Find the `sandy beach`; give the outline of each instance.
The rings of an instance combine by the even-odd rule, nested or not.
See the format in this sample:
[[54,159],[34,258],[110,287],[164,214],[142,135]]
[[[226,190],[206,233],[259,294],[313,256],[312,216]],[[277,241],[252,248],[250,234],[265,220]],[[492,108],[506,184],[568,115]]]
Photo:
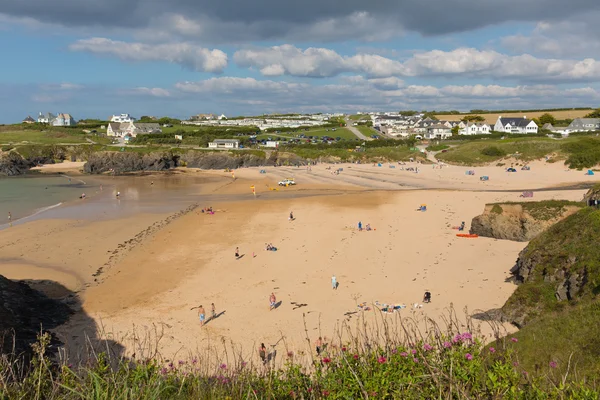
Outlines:
[[[163,222],[174,213],[135,214],[128,217],[93,221],[57,219],[32,221],[0,232],[1,274],[13,279],[53,280],[79,295],[82,310],[56,332],[70,347],[81,346],[89,328],[121,344],[129,355],[139,349],[132,336],[159,335],[158,349],[164,358],[183,357],[226,339],[252,353],[258,343],[278,344],[279,348],[306,349],[306,335],[313,341],[319,336],[331,336],[340,324],[379,318],[381,314],[372,311],[358,312],[357,303],[407,305],[400,313],[401,317],[425,316],[441,321],[451,305],[460,315],[466,307],[470,312],[500,307],[516,288],[506,280],[518,254],[527,244],[483,238],[471,239],[458,238],[452,227],[465,221],[467,225],[489,202],[520,201],[519,191],[535,190],[533,201],[547,199],[581,200],[587,186],[597,181],[580,171],[568,171],[562,164],[530,163],[531,170],[508,173],[496,166],[472,168],[448,166],[416,165],[316,165],[312,169],[287,167],[252,169],[235,170],[235,179],[223,171],[186,171],[185,176],[206,176],[214,183],[200,195],[201,207],[213,206],[214,214],[202,213],[199,208]],[[209,315],[213,301],[220,316],[201,327],[195,306],[203,305]],[[297,186],[279,188],[276,183],[282,178],[295,178]],[[422,304],[424,290],[432,292],[432,302],[414,310],[413,304]],[[269,311],[269,295],[273,292],[281,303],[275,310]],[[371,231],[357,231],[358,221],[375,228]],[[335,275],[340,287],[332,290],[331,275]],[[275,252],[264,250],[267,242],[278,248]],[[418,173],[401,170],[407,167],[419,167]],[[422,204],[427,204],[427,212],[415,211]],[[475,177],[464,174],[469,168],[476,171]],[[479,181],[480,175],[489,175],[490,181]],[[483,324],[482,332],[488,335],[492,332]],[[236,246],[243,257],[234,257]],[[287,220],[291,210],[296,220]]]

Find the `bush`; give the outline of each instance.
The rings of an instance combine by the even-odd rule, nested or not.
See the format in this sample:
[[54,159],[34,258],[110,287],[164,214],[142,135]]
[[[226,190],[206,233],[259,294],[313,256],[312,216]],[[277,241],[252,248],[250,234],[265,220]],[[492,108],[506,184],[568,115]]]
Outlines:
[[481,150],[481,154],[488,156],[495,157],[502,157],[506,156],[506,152],[498,147],[494,146],[490,146]]

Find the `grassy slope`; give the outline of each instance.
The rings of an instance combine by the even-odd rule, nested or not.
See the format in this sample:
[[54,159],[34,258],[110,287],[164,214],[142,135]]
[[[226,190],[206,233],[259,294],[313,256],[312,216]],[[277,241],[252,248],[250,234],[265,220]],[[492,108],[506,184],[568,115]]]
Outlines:
[[482,150],[489,147],[497,147],[507,155],[519,153],[519,159],[523,160],[524,162],[542,158],[547,155],[552,153],[561,151],[561,145],[565,142],[548,138],[520,138],[480,140],[461,143],[450,149],[445,153],[440,153],[435,157],[441,160],[450,163],[464,165],[479,165],[500,160],[505,157],[501,155],[493,156],[489,156],[482,153]]
[[375,134],[377,135],[381,135],[381,133],[370,127],[363,125],[359,125],[354,128],[356,128],[364,135],[368,137],[370,137]]
[[591,378],[600,376],[600,335],[598,335],[598,328],[600,321],[600,303],[597,299],[592,301],[576,305],[563,310],[550,312],[530,323],[514,335],[519,341],[513,344],[518,353],[521,366],[527,371],[535,371],[539,368],[544,369],[552,362],[556,362],[556,376],[563,375],[567,372],[570,357],[572,357],[570,369],[571,379],[580,380],[585,376]]
[[262,139],[266,139],[268,136],[273,138],[278,137],[297,138],[299,134],[303,134],[306,136],[315,136],[320,137],[325,136],[334,137],[339,137],[343,139],[352,140],[356,139],[356,136],[352,132],[345,128],[337,127],[335,131],[325,128],[310,129],[307,131],[302,130],[294,133],[282,133],[278,134],[272,133],[268,133],[259,135],[258,138]]
[[48,144],[67,143],[71,144],[86,143],[86,135],[68,132],[42,131],[35,131],[23,130],[21,131],[4,131],[0,132],[0,144],[13,144],[25,142],[39,144]]
[[513,202],[491,203],[489,205],[493,205],[492,212],[495,212],[499,214],[503,212],[502,207],[504,205],[520,205],[524,211],[528,213],[533,217],[539,220],[549,220],[559,216],[563,212],[565,207],[578,207],[582,208],[586,205],[582,202],[579,202],[563,200],[542,200],[544,201],[528,202]]

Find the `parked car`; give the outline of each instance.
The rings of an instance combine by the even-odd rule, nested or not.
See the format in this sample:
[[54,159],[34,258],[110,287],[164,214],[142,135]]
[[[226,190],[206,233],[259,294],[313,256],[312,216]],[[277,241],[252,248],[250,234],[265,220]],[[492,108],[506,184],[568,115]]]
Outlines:
[[294,180],[289,178],[288,178],[278,182],[279,187],[280,186],[289,186],[294,185],[296,184]]

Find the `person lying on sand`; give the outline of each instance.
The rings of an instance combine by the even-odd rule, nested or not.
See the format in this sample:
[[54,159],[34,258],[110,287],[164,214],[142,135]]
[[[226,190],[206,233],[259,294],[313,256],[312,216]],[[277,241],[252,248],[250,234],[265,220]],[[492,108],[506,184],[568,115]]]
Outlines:
[[372,229],[369,223],[368,225],[367,223],[366,227],[366,231],[371,231]]

